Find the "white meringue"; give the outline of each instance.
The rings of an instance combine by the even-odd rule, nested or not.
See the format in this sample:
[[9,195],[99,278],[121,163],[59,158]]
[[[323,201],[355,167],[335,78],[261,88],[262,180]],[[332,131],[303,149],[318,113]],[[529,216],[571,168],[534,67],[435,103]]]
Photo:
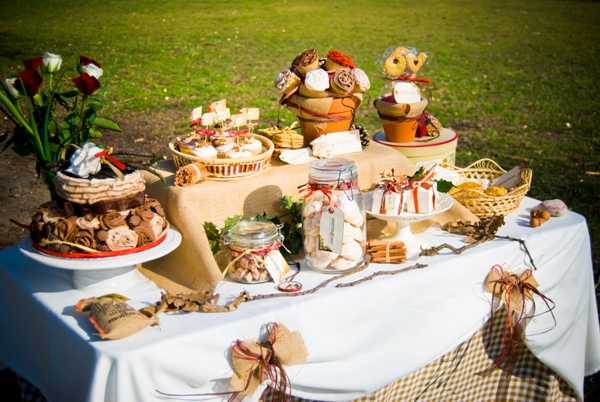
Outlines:
[[352,72],[355,78],[357,88],[358,87],[359,92],[365,92],[370,89],[370,81],[367,75],[362,69],[358,68],[353,68]]
[[308,72],[305,77],[304,83],[306,87],[310,90],[317,91],[326,91],[329,87],[329,75],[325,70],[321,69],[316,69]]
[[394,83],[393,97],[395,101],[400,104],[410,104],[417,103],[421,102],[421,96],[419,88],[415,84],[411,82],[398,81]]

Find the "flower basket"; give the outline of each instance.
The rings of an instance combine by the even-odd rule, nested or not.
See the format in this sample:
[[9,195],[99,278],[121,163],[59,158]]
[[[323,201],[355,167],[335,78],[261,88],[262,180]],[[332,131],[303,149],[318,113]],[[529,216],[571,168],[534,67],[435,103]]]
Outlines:
[[174,145],[179,138],[169,143],[169,148],[172,154],[173,160],[177,169],[194,162],[202,162],[206,167],[210,179],[217,180],[226,180],[234,178],[250,176],[254,175],[265,169],[269,166],[274,149],[274,145],[272,141],[265,137],[257,134],[251,134],[254,138],[262,142],[265,151],[255,156],[248,158],[231,159],[227,158],[203,159],[199,157],[180,152]]
[[286,106],[295,113],[300,124],[304,137],[305,146],[309,144],[315,139],[321,136],[329,133],[349,130],[354,120],[355,109],[360,105],[362,98],[362,94],[353,94],[355,95],[344,97],[335,97],[313,98],[306,97],[299,95],[293,95],[290,99],[286,101]]
[[[463,189],[451,194],[456,200],[466,207],[478,217],[487,217],[497,215],[506,215],[515,210],[520,206],[521,202],[530,189],[532,178],[532,169],[528,168],[524,168],[521,172],[521,183],[503,196],[492,196],[487,194],[481,190],[467,189]],[[481,159],[464,168],[458,168],[451,166],[446,166],[447,168],[455,170],[467,179],[485,179],[492,180],[507,172],[491,159]]]
[[386,141],[398,143],[405,143],[414,141],[419,123],[418,119],[425,110],[429,102],[425,99],[418,103],[410,104],[400,104],[386,101],[384,97],[375,100],[374,105],[377,110],[381,120],[385,134]]

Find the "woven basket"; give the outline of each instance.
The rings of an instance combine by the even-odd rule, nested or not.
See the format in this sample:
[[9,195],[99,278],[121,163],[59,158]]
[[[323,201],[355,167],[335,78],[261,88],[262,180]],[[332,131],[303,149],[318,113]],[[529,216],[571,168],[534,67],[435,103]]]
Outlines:
[[[452,195],[456,200],[466,207],[478,217],[487,217],[497,215],[506,215],[517,209],[530,188],[532,179],[532,170],[529,168],[523,168],[521,174],[521,184],[514,188],[507,194],[503,196],[491,196],[479,190],[462,190]],[[464,168],[458,168],[450,166],[445,167],[453,169],[468,179],[485,179],[492,180],[507,172],[491,159],[481,159]]]
[[205,164],[210,179],[217,180],[225,180],[233,178],[244,177],[253,175],[265,169],[269,166],[274,149],[274,143],[266,137],[252,133],[252,136],[262,142],[263,146],[266,150],[260,154],[249,158],[238,159],[218,158],[206,160],[193,155],[183,153],[177,150],[175,143],[179,138],[169,143],[169,148],[171,151],[173,160],[177,169],[194,162],[201,162]]

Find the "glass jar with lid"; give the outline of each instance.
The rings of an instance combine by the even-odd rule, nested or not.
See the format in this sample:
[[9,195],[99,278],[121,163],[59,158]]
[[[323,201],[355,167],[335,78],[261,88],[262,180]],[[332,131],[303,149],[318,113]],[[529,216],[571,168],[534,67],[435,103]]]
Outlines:
[[303,188],[305,203],[303,215],[304,248],[307,262],[310,267],[324,272],[335,273],[349,270],[355,268],[363,262],[365,257],[366,235],[366,220],[362,205],[362,198],[358,185],[357,164],[353,161],[339,158],[315,160],[310,165],[308,182]]
[[242,220],[225,233],[223,241],[229,250],[231,258],[225,270],[225,274],[231,279],[243,283],[258,283],[267,282],[274,279],[268,269],[275,274],[285,276],[289,268],[279,250],[283,242],[283,237],[278,226],[271,222],[265,221]]

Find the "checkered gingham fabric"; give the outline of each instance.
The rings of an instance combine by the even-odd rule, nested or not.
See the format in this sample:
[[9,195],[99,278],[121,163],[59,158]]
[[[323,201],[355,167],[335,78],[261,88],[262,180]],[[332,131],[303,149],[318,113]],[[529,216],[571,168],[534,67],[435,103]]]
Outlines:
[[[499,355],[501,345],[502,323],[505,313],[503,309],[494,315],[493,324],[492,339],[488,339],[489,335],[488,328],[489,322],[469,339],[450,352],[415,372],[388,385],[372,394],[359,399],[355,402],[425,401],[479,402],[489,401],[540,402],[544,401],[561,402],[577,402],[575,391],[563,380],[536,358],[522,342],[514,349],[516,356],[511,373],[494,367],[494,358]],[[265,402],[272,402],[280,400],[271,389],[267,389],[261,398]],[[292,402],[306,402],[306,400],[294,397]]]

